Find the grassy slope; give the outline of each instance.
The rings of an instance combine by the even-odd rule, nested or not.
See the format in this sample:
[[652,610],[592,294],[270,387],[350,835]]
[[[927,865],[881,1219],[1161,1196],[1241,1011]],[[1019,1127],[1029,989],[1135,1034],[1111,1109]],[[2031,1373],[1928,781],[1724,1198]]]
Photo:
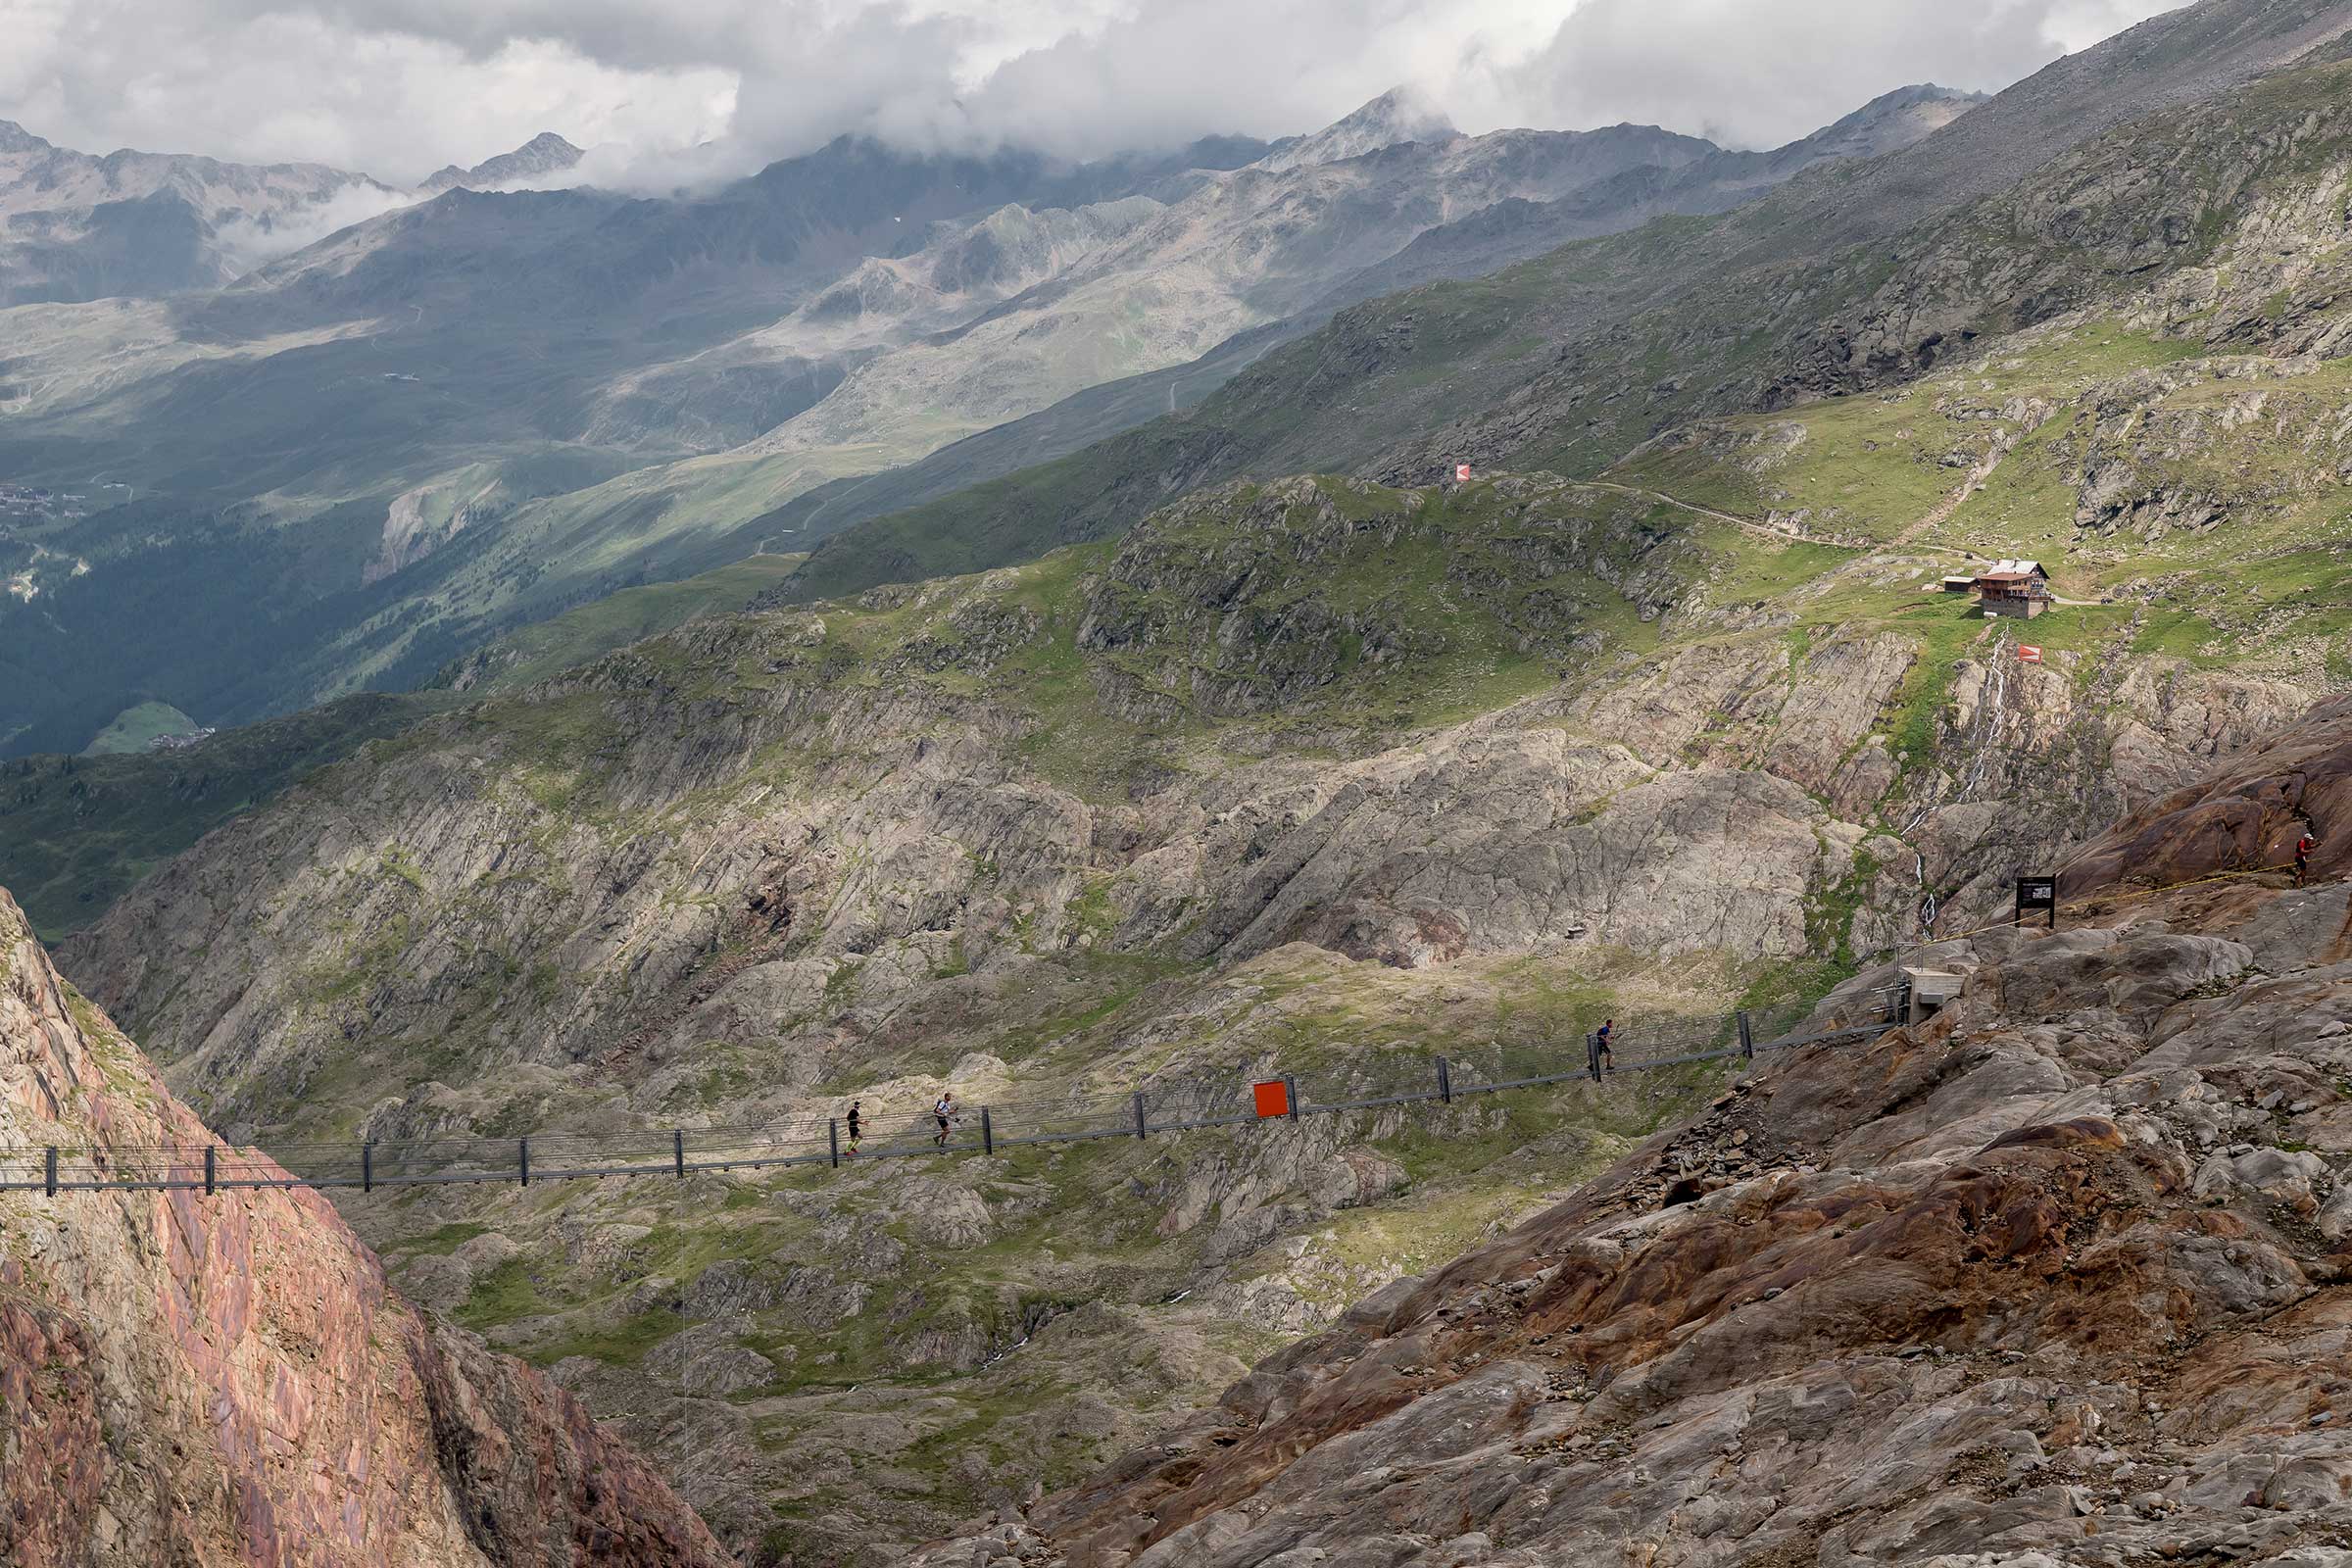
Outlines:
[[[1352,745],[1374,747],[1501,707],[1555,683],[1565,666],[1525,645],[1534,630],[1555,645],[1580,630],[1608,637],[1614,648],[1648,650],[1656,630],[1596,577],[1565,572],[1528,581],[1520,564],[1529,525],[1493,486],[1413,494],[1359,482],[1323,478],[1313,488],[1347,519],[1382,525],[1357,530],[1341,550],[1286,571],[1298,538],[1316,532],[1310,509],[1297,507],[1276,526],[1237,539],[1222,519],[1225,498],[1251,505],[1251,489],[1205,497],[1155,524],[1151,537],[1178,574],[1175,583],[1127,607],[1153,634],[1134,649],[1081,650],[1076,636],[1090,610],[1086,582],[1112,561],[1108,544],[1075,545],[1014,569],[988,592],[1038,616],[1048,637],[1018,650],[984,684],[1026,708],[1036,722],[1022,746],[1049,778],[1089,798],[1117,799],[1138,767],[1176,764],[1191,750],[1258,755],[1269,737],[1292,746],[1318,732],[1347,733]],[[959,595],[878,611],[834,603],[823,609],[829,643],[854,652],[869,671],[905,641],[955,638],[948,617]],[[1240,548],[1257,565],[1258,591],[1219,606],[1219,613],[1253,617],[1257,642],[1226,652],[1186,624],[1197,609],[1181,573],[1192,556]],[[1334,658],[1279,701],[1268,673],[1277,655],[1268,641],[1300,635],[1285,614],[1309,600],[1317,621],[1355,623],[1358,632],[1333,634]],[[1653,507],[1592,491],[1558,499],[1550,513],[1629,534],[1667,521]],[[1263,689],[1255,714],[1202,702],[1199,692]],[[1411,658],[1374,659],[1364,634],[1386,628],[1412,645]],[[1124,711],[1100,696],[1106,674],[1144,695],[1144,708]],[[949,689],[981,689],[951,671],[934,678]]]
[[[2041,560],[2063,597],[2104,603],[2066,608],[2036,622],[2036,640],[2054,648],[2086,648],[2129,631],[2135,652],[2342,682],[2352,651],[2352,532],[2329,434],[2352,389],[2352,374],[2335,362],[2249,381],[2235,361],[2197,361],[2198,348],[2096,316],[1997,349],[1984,361],[1936,373],[1900,391],[1829,400],[1785,413],[1712,422],[1638,453],[1608,476],[1746,516],[1799,518],[1801,526],[1888,546],[1902,536],[1921,575],[2010,555]],[[2121,500],[2183,498],[2186,521],[2107,525],[2081,514],[2086,461],[2127,471]],[[1998,430],[2016,441],[1956,508],[1948,506]],[[1849,595],[1832,611],[1842,621],[1856,612]],[[2163,384],[2134,381],[2141,371],[2165,372]],[[1819,606],[1800,612],[1800,623],[1820,623]],[[1922,527],[1940,507],[1949,516]]]
[[477,665],[488,670],[491,689],[511,689],[528,685],[630,644],[662,633],[701,616],[740,610],[789,577],[806,557],[798,555],[761,555],[686,579],[623,590],[512,633],[459,666]]

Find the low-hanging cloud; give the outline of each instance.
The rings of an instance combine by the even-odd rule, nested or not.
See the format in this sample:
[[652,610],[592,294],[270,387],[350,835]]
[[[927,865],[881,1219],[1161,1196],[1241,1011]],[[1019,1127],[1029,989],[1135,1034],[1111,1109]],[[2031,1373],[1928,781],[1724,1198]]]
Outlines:
[[1572,117],[1580,124],[1649,121],[1740,147],[1775,146],[1806,134],[1891,87],[1927,80],[1969,90],[1997,90],[2047,63],[2180,2],[2177,0],[1978,0],[1962,5],[1943,0],[1774,0],[1764,5],[1726,0],[1586,0],[1544,50],[1497,73],[1496,90],[1542,123]]
[[325,199],[281,215],[267,223],[251,219],[236,219],[220,224],[215,234],[223,261],[234,273],[240,273],[301,249],[342,229],[413,204],[420,198],[414,193],[393,190],[373,184],[356,184],[339,189]]
[[920,148],[979,149],[1011,141],[1077,158],[1171,145],[1217,131],[1275,136],[1315,128],[1396,83],[1413,84],[1467,129],[1653,122],[1739,145],[1769,145],[1800,135],[1892,86],[1931,78],[1958,88],[1992,89],[2180,0],[0,0],[0,114],[67,145],[204,152],[247,161],[318,160],[409,185],[447,162],[468,165],[549,128],[594,150],[576,177],[640,188],[710,182],[854,132]]

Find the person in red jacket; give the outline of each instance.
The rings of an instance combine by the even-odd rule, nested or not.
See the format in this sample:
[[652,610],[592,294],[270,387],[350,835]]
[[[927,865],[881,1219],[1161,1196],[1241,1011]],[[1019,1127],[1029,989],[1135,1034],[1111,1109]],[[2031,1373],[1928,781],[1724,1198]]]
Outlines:
[[2316,847],[2316,839],[2307,828],[2294,845],[2294,863],[2297,888],[2305,886],[2307,882],[2310,857]]

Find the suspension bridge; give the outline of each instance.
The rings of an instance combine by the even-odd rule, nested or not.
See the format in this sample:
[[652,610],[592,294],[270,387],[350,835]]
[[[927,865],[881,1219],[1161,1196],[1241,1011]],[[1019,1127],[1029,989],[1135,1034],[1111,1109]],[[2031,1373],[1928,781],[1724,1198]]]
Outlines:
[[1904,1020],[1908,991],[1896,987],[1867,994],[1825,1017],[1805,1004],[1761,1013],[1642,1019],[1618,1029],[1610,1049],[1587,1033],[1581,1049],[1471,1050],[1458,1058],[1391,1052],[1353,1055],[1324,1067],[1322,1092],[1300,1072],[1148,1082],[1130,1091],[1083,1093],[963,1107],[944,1130],[930,1111],[866,1123],[863,1141],[853,1140],[842,1117],[800,1116],[759,1125],[593,1132],[541,1132],[514,1138],[449,1137],[330,1143],[274,1141],[269,1149],[211,1144],[0,1148],[0,1192],[192,1191],[210,1194],[254,1189],[376,1189],[649,1177],[686,1178],[698,1173],[858,1164],[879,1160],[994,1154],[1006,1150],[1231,1128],[1420,1103],[1449,1104],[1476,1097],[1679,1067],[1874,1038]]

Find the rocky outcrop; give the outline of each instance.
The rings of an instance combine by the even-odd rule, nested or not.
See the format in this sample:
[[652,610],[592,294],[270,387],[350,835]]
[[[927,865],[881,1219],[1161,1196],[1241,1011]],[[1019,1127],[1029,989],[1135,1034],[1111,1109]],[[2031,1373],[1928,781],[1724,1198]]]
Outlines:
[[1189,938],[1202,951],[1241,956],[1326,931],[1342,919],[1360,944],[1376,928],[1400,952],[1410,953],[1415,932],[1445,955],[1522,953],[1572,934],[1652,955],[1724,952],[1787,957],[1806,951],[1807,893],[1843,878],[1870,834],[1831,816],[1800,791],[1767,775],[1704,768],[1645,780],[1634,760],[1610,748],[1576,748],[1557,730],[1521,730],[1383,756],[1341,775],[1328,797],[1285,831],[1260,837],[1261,853],[1212,889]]
[[[146,1568],[159,1563],[284,1568],[612,1564],[639,1568],[714,1568],[730,1560],[647,1463],[604,1432],[576,1400],[526,1368],[410,1307],[388,1290],[376,1259],[315,1192],[292,1190],[0,1194],[0,1560],[29,1568]],[[54,974],[13,902],[0,892],[0,1143],[15,1151],[60,1144],[93,1150],[104,1170],[138,1172],[168,1147],[198,1151],[215,1136],[168,1094],[134,1047]]]
[[2215,773],[2136,811],[2083,851],[2066,869],[2062,891],[2073,896],[2122,884],[2167,885],[2212,874],[2289,866],[2295,842],[2308,832],[2318,843],[2311,864],[2315,875],[2332,879],[2352,867],[2352,700],[2338,699],[2322,706],[2277,742],[2245,752]]
[[1262,1364],[1220,1401],[1084,1484],[916,1556],[925,1568],[1009,1558],[1069,1568],[1362,1562],[1425,1568],[1614,1560],[1634,1542],[1650,1564],[2028,1564],[2217,1558],[2301,1565],[2331,1561],[2352,1514],[2352,1432],[2339,1371],[2352,1207],[2352,977],[2340,962],[2341,884],[2310,890],[2188,890],[2094,927],[2044,934],[2004,929],[1919,956],[1968,976],[1962,998],[1934,1018],[1855,1049],[1816,1049],[1758,1069],[1689,1127],[1648,1144],[1576,1197],[1446,1268],[1367,1298],[1335,1329]]

